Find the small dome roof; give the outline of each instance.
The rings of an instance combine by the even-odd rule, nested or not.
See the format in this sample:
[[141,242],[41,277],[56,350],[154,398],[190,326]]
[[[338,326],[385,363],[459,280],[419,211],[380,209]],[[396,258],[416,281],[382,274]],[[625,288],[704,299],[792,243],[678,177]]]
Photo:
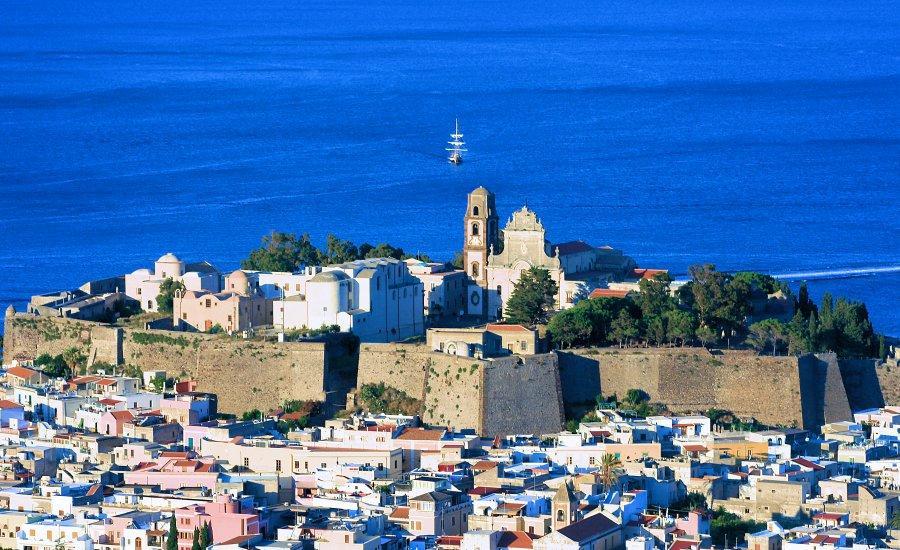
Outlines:
[[233,282],[245,281],[249,281],[247,274],[241,270],[236,270],[229,275],[229,279]]
[[309,282],[338,282],[342,280],[347,280],[348,276],[342,271],[336,270],[331,271],[321,272],[310,279]]
[[490,191],[483,186],[480,186],[471,192],[472,195],[490,195],[491,193]]
[[170,252],[168,252],[160,257],[156,262],[171,263],[176,263],[181,261],[177,256]]
[[15,315],[16,311],[13,305],[11,304],[6,308],[5,312],[5,316],[9,317]]

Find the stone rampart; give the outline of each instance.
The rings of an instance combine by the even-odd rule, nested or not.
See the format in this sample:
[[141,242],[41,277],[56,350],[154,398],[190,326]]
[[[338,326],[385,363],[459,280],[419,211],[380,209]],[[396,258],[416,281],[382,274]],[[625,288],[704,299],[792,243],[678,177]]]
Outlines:
[[599,395],[608,396],[615,394],[620,398],[630,389],[640,389],[675,412],[700,412],[712,408],[728,410],[742,417],[752,417],[766,424],[814,428],[825,422],[850,418],[851,404],[879,400],[881,394],[877,386],[861,385],[848,395],[844,382],[847,373],[858,373],[865,378],[873,376],[859,365],[847,365],[830,354],[796,356],[761,356],[745,351],[720,351],[714,353],[702,348],[642,349],[603,348],[578,350],[560,353],[560,373],[563,397],[567,405],[589,403]]
[[239,413],[255,408],[266,410],[288,399],[327,401],[329,413],[342,406],[347,392],[364,384],[382,382],[422,401],[423,420],[459,429],[470,428],[489,435],[511,433],[547,433],[561,428],[564,406],[574,415],[592,406],[598,395],[623,397],[630,388],[640,389],[675,412],[698,412],[717,407],[773,425],[793,425],[813,428],[824,422],[849,418],[850,411],[888,403],[900,404],[900,368],[857,360],[838,360],[828,354],[787,357],[760,356],[744,351],[711,352],[703,348],[639,349],[584,349],[543,355],[484,360],[439,354],[420,344],[355,344],[355,340],[337,336],[329,342],[277,343],[215,335],[112,327],[84,321],[19,314],[7,320],[4,342],[6,361],[17,357],[34,358],[43,353],[59,354],[72,346],[82,351],[91,363],[131,364],[146,370],[164,370],[171,376],[196,378],[201,390],[219,394],[220,411]]
[[[68,319],[20,314],[8,320],[4,337],[4,352],[10,359],[17,356],[34,358],[43,353],[55,355],[73,347],[80,349],[91,363],[102,362],[135,365],[144,370],[163,370],[170,376],[197,379],[201,390],[218,394],[220,412],[239,413],[253,409],[267,410],[289,399],[339,401],[338,395],[355,385],[355,349],[350,373],[346,374],[346,348],[341,346],[330,347],[327,354],[324,342],[304,342],[278,343],[238,339],[223,335],[138,330],[129,328],[113,328],[95,323]],[[329,360],[333,357],[336,371],[331,373]]]
[[483,419],[480,433],[487,436],[528,433],[541,435],[559,432],[563,428],[565,419],[563,408],[562,390],[558,366],[558,359],[555,353],[520,357],[516,356],[497,359],[484,366]]

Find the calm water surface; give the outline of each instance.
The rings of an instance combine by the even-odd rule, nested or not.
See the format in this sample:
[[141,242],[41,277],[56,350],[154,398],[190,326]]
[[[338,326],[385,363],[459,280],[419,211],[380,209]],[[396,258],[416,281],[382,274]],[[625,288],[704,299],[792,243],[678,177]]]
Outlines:
[[[626,2],[504,3],[310,1],[86,2],[5,2],[0,11],[0,308],[25,302],[29,295],[143,267],[166,251],[232,268],[271,229],[311,233],[320,243],[329,230],[354,240],[385,241],[447,259],[460,247],[465,193],[481,183],[495,191],[502,218],[525,202],[541,216],[553,240],[581,239],[622,248],[642,265],[682,272],[693,263],[711,261],[723,269],[753,269],[771,272],[900,266],[900,2]],[[827,291],[868,302],[877,330],[900,336],[900,273],[813,282],[814,295]],[[442,160],[443,142],[458,115],[471,150],[467,163],[455,168]]]

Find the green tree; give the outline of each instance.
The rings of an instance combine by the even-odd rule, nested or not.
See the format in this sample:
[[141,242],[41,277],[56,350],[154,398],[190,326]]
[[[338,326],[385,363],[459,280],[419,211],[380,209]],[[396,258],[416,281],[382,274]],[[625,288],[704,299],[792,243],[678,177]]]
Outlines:
[[689,312],[677,309],[667,312],[667,331],[668,339],[674,342],[679,342],[683,346],[694,338],[696,327],[695,319]]
[[746,271],[736,273],[733,277],[734,281],[742,282],[747,284],[754,290],[767,294],[773,294],[779,292],[790,293],[789,287],[777,279],[769,275],[755,272],[750,272]]
[[702,345],[706,346],[711,343],[715,342],[718,338],[718,334],[713,328],[706,326],[699,326],[696,331],[696,337],[701,341]]
[[786,326],[780,321],[773,318],[769,318],[750,325],[750,332],[747,341],[753,348],[763,353],[767,347],[771,347],[772,355],[776,355],[778,350],[786,343],[788,336],[788,331]]
[[351,241],[342,239],[332,234],[328,234],[326,238],[326,248],[324,254],[324,262],[328,264],[338,264],[356,260],[360,258],[359,249]]
[[263,237],[261,246],[251,252],[247,259],[243,260],[241,264],[242,269],[251,270],[292,272],[304,266],[315,265],[320,262],[320,251],[312,244],[309,234],[303,234],[298,238],[294,233],[274,232]]
[[171,278],[166,278],[160,285],[160,290],[156,299],[158,310],[162,313],[167,314],[171,314],[173,310],[173,302],[175,293],[179,290],[183,291],[185,288],[184,284],[180,281],[176,281]]
[[174,514],[171,515],[169,524],[168,533],[166,539],[166,550],[178,550],[178,533],[177,528],[176,519]]
[[715,513],[710,525],[710,530],[712,541],[716,546],[727,547],[726,544],[730,544],[734,545],[745,540],[745,537],[748,532],[754,532],[759,530],[765,525],[759,523],[747,520],[743,520],[735,514],[726,511],[720,507]]
[[631,314],[627,309],[623,308],[612,322],[610,328],[610,338],[619,343],[620,346],[629,346],[631,341],[639,337],[640,333],[638,321]]
[[551,318],[548,324],[548,330],[555,345],[562,350],[578,345],[586,345],[590,343],[593,327],[587,309],[576,306],[558,313]]
[[165,376],[158,375],[150,381],[152,391],[156,393],[163,393],[166,385],[166,380]]
[[534,325],[546,322],[548,314],[555,304],[555,299],[558,289],[556,282],[551,278],[548,270],[537,267],[522,271],[506,304],[506,317],[509,322],[530,325]]
[[600,464],[600,478],[606,490],[610,491],[619,479],[619,471],[621,467],[621,462],[613,453],[607,453],[602,456]]
[[670,285],[672,280],[668,273],[655,274],[651,279],[640,279],[639,286],[640,291],[638,299],[641,310],[644,317],[648,317],[661,316],[674,306],[674,301],[670,295]]
[[201,550],[200,537],[200,529],[197,527],[195,527],[193,533],[193,538],[192,543],[191,550]]
[[51,356],[45,353],[38,356],[34,361],[34,365],[42,370],[47,377],[56,378],[68,378],[74,373],[65,360],[62,355]]
[[461,250],[455,253],[453,257],[449,263],[449,265],[458,270],[464,269],[464,260],[463,251]]
[[667,332],[666,317],[662,315],[654,315],[644,319],[645,323],[645,333],[647,341],[660,345],[664,344],[666,341]]
[[212,543],[210,530],[210,526],[209,522],[204,522],[200,530],[199,535],[199,544],[200,548],[204,550],[208,548]]
[[63,351],[61,357],[71,373],[80,372],[85,368],[86,368],[87,358],[79,347],[69,347]]
[[[362,257],[367,258],[390,258],[401,259],[405,256],[404,251],[400,248],[396,248],[389,244],[385,243],[382,243],[372,248],[370,245],[360,245],[359,252]],[[362,248],[368,246],[370,249],[364,252]]]

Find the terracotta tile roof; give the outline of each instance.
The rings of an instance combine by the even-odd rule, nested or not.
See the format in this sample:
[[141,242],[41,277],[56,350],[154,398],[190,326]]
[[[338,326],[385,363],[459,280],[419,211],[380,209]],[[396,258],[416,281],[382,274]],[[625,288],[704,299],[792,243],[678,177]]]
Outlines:
[[98,385],[107,386],[113,385],[117,383],[117,380],[108,378],[100,379],[97,383]]
[[99,381],[101,378],[97,376],[88,376],[84,376],[73,378],[70,383],[78,385]]
[[439,546],[444,547],[457,546],[461,546],[463,536],[456,536],[444,535],[438,537],[436,542]]
[[486,471],[497,467],[498,463],[493,461],[487,460],[481,460],[476,462],[476,463],[472,465],[472,470],[479,471]]
[[685,452],[707,452],[708,450],[704,445],[694,444],[689,444],[682,447]]
[[98,401],[100,404],[105,405],[117,405],[123,402],[121,401],[109,398],[103,398]]
[[831,513],[823,512],[817,514],[813,516],[814,519],[821,520],[839,521],[844,518],[844,514],[836,513]]
[[497,508],[494,513],[498,515],[505,515],[510,516],[518,514],[525,506],[525,503],[503,502]]
[[22,379],[29,379],[33,377],[37,374],[37,371],[24,367],[19,366],[15,366],[8,369],[6,375],[11,376]]
[[609,298],[626,298],[629,292],[628,290],[618,290],[602,288],[598,288],[593,290],[589,295],[589,298],[600,298],[604,297]]
[[796,458],[791,461],[803,467],[811,469],[815,471],[819,471],[824,470],[824,467],[818,464],[803,458]]
[[400,506],[394,509],[388,517],[393,520],[404,519],[409,519],[409,507]]
[[503,531],[497,544],[498,548],[533,548],[533,538],[527,533],[520,531]]
[[129,421],[134,419],[134,415],[129,411],[125,410],[123,411],[111,411],[110,413],[116,420],[121,421]]
[[638,268],[634,268],[632,274],[636,277],[642,279],[651,279],[655,276],[659,274],[667,274],[669,270],[663,269],[656,269]]
[[13,401],[5,399],[1,399],[0,402],[0,409],[10,409],[23,408],[23,406]]
[[395,439],[402,440],[435,441],[442,440],[445,430],[440,430],[420,428],[409,428]]
[[699,541],[685,540],[676,540],[669,546],[669,550],[689,550],[695,548],[699,548],[700,543]]

